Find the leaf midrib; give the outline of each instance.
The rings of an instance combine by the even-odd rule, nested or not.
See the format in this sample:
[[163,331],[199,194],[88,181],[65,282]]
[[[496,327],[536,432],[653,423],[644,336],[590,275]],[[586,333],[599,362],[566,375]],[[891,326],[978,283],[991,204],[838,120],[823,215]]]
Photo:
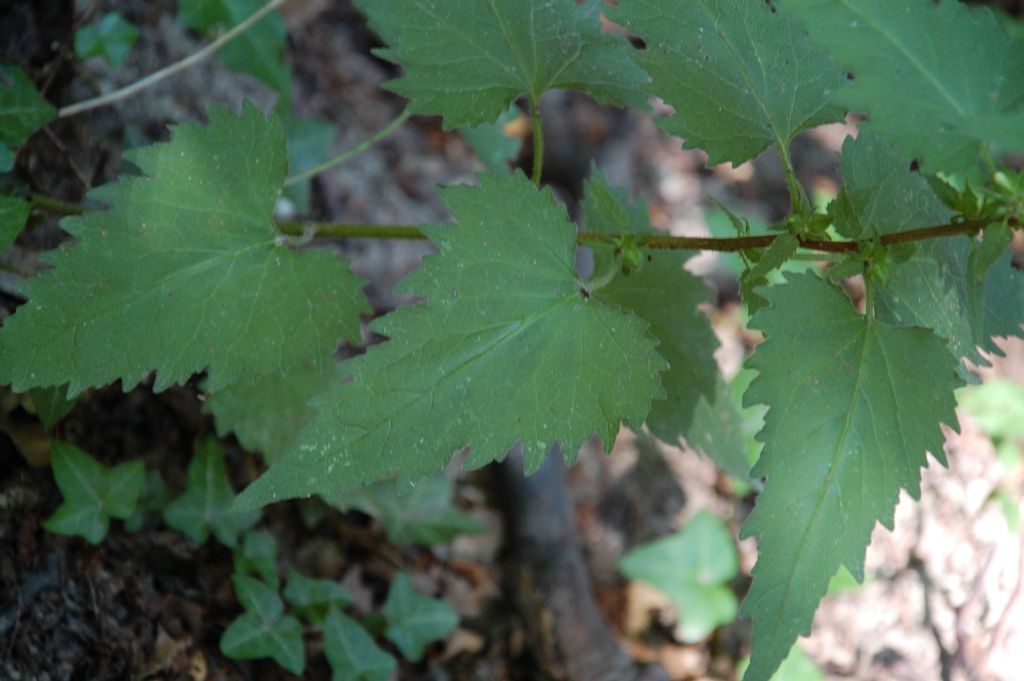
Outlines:
[[[968,114],[963,109],[960,101],[955,98],[938,78],[928,70],[912,52],[908,51],[904,43],[898,40],[880,24],[876,23],[848,0],[839,0],[843,5],[847,7],[850,12],[864,21],[865,25],[870,26],[896,48],[934,87],[960,116],[965,118]],[[941,11],[936,8],[931,11]]]
[[[174,288],[180,281],[198,277],[222,263],[234,261],[252,251],[275,244],[274,239],[249,244],[239,250],[220,251],[214,256],[200,260],[184,268],[175,270],[168,274],[153,281],[141,289],[131,289],[125,294],[132,294],[130,300],[126,302],[115,298],[106,304],[92,309],[87,319],[78,321],[62,333],[57,335],[58,338],[70,333],[74,336],[82,329],[100,319],[106,318],[114,312],[123,310],[127,306],[138,305],[142,299],[151,296],[163,288]],[[71,345],[73,350],[79,346],[74,340]],[[74,350],[69,359],[74,366]]]
[[[442,387],[463,371],[480,360],[487,355],[521,335],[564,305],[574,302],[577,296],[575,292],[570,296],[558,299],[545,310],[526,320],[517,327],[512,329],[506,334],[492,341],[489,345],[473,356],[468,358],[455,368],[444,375],[433,385],[431,390],[419,393],[411,400],[403,405],[405,407],[416,404],[429,396],[433,396],[434,391]],[[379,431],[383,427],[391,424],[391,418],[381,420],[371,428],[362,433],[356,438],[346,443],[346,449],[351,449]],[[508,321],[493,328],[512,325]],[[477,329],[473,333],[479,333],[488,329]]]
[[828,471],[828,477],[821,489],[815,508],[794,553],[794,560],[790,562],[791,567],[787,575],[786,584],[780,606],[776,611],[777,615],[776,621],[781,621],[783,614],[787,611],[796,572],[796,566],[808,562],[801,558],[803,551],[812,529],[815,525],[828,495],[828,490],[832,483],[834,473],[844,450],[845,442],[851,431],[860,393],[860,387],[867,355],[868,335],[872,328],[872,323],[869,319],[859,334],[863,336],[861,355],[853,388],[844,426],[832,456]]

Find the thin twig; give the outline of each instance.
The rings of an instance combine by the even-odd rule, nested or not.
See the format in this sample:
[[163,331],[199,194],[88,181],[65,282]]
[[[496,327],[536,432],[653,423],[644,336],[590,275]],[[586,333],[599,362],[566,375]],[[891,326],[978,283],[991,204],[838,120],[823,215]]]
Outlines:
[[322,163],[308,170],[287,178],[284,182],[285,188],[310,178],[363,152],[398,129],[411,115],[410,109],[406,109],[386,126],[374,135],[360,143],[344,151]]
[[129,97],[181,71],[187,69],[210,56],[240,35],[265,16],[284,4],[285,0],[271,0],[269,2],[240,23],[200,50],[123,88],[110,93],[61,108],[58,112],[58,118],[65,118],[79,113],[112,104]]

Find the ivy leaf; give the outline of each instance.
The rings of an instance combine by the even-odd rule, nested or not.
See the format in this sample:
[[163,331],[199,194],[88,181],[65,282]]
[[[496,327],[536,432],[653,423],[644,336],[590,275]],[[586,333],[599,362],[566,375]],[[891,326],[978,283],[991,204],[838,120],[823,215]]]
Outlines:
[[405,75],[388,83],[384,87],[410,99],[410,110],[417,113],[442,115],[445,129],[494,122],[522,94],[536,102],[549,89],[571,89],[586,92],[602,103],[646,107],[646,75],[631,59],[632,49],[623,37],[603,32],[599,18],[604,2],[588,0],[579,5],[573,0],[520,0],[516,2],[468,2],[462,0],[356,0],[356,5],[369,17],[369,25],[390,47],[378,50],[375,54],[404,68]]
[[209,437],[201,444],[188,467],[186,489],[183,494],[165,507],[164,518],[169,526],[181,532],[198,543],[205,543],[211,532],[224,545],[232,548],[237,546],[237,535],[253,526],[260,516],[258,512],[241,512],[231,508],[236,497],[228,479],[221,447],[214,438]]
[[456,628],[459,622],[459,616],[448,604],[443,601],[424,596],[416,592],[408,575],[400,572],[392,582],[383,610],[383,614],[388,623],[384,636],[396,645],[406,659],[412,662],[417,662],[422,658],[424,650],[428,645],[445,637]]
[[85,26],[76,31],[74,38],[75,53],[79,59],[87,59],[91,57],[101,57],[114,67],[121,66],[140,35],[137,29],[117,12],[110,12],[94,24]]
[[245,611],[226,628],[220,639],[220,649],[227,656],[234,659],[247,659],[270,658],[295,675],[302,675],[305,663],[305,654],[301,624],[294,616],[284,615],[283,603],[275,591],[259,580],[236,574],[233,578],[236,594]]
[[81,536],[93,544],[98,544],[106,534],[110,518],[126,519],[133,513],[143,486],[144,476],[144,466],[141,460],[131,461],[109,468],[103,465],[78,448],[64,442],[53,441],[51,463],[55,479],[65,501],[44,523],[45,529],[56,534]]
[[[894,325],[926,327],[947,340],[950,352],[957,358],[965,357],[981,367],[988,364],[977,348],[1002,354],[992,340],[994,336],[1022,335],[1020,324],[1024,319],[1024,277],[1013,268],[1008,251],[990,265],[988,254],[980,262],[971,254],[985,243],[974,246],[968,237],[931,240],[917,245],[913,255],[905,261],[889,263],[887,280],[876,286],[876,312],[882,320]],[[844,143],[841,164],[843,189],[831,207],[837,230],[849,238],[865,238],[948,222],[952,216],[924,177],[911,171],[903,152],[867,131]],[[971,374],[961,363],[960,376],[972,381]]]
[[[280,96],[277,106],[277,111],[286,112],[291,109],[291,72],[283,57],[287,34],[284,20],[279,12],[273,12],[249,28],[240,36],[220,49],[220,55],[223,61],[232,68],[251,75],[273,88]],[[208,33],[236,26],[256,12],[265,4],[264,0],[178,0],[179,20],[187,27]]]
[[795,133],[821,124],[842,120],[845,111],[826,102],[826,97],[844,84],[843,75],[788,17],[771,9],[767,3],[743,0],[622,0],[617,8],[608,8],[612,19],[623,24],[645,39],[648,48],[635,57],[653,78],[652,91],[676,109],[675,115],[657,121],[666,132],[683,138],[685,147],[707,150],[711,166],[728,161],[737,165],[756,156],[773,143],[785,150]]
[[206,368],[209,373],[207,388],[214,391],[244,376],[282,370],[310,360],[315,367],[328,363],[340,337],[359,339],[359,313],[368,310],[359,281],[336,255],[324,250],[294,251],[276,231],[271,215],[285,172],[285,144],[279,123],[247,104],[239,118],[216,106],[210,109],[208,127],[189,122],[176,127],[171,142],[135,150],[127,157],[149,176],[127,177],[93,191],[90,196],[115,208],[64,219],[61,226],[79,239],[73,246],[62,246],[47,259],[54,267],[21,286],[29,301],[5,322],[0,334],[0,380],[17,390],[69,383],[69,396],[120,379],[126,391],[154,369],[156,391]]
[[733,620],[737,609],[737,599],[726,583],[738,573],[738,557],[731,533],[722,521],[710,512],[701,511],[677,534],[644,545],[631,550],[623,556],[619,563],[619,569],[631,580],[644,582],[665,593],[677,608],[684,642],[693,643],[702,640],[717,627]]
[[23,144],[33,133],[56,117],[56,109],[38,93],[32,81],[19,66],[0,65],[0,144],[15,149]]
[[321,625],[328,616],[328,612],[334,608],[342,608],[352,603],[352,599],[342,585],[335,581],[326,579],[314,579],[306,576],[294,570],[290,570],[287,577],[287,582],[284,592],[284,599],[295,608],[297,613],[303,616],[312,623]]
[[507,176],[513,174],[509,164],[520,152],[523,142],[522,137],[507,135],[508,126],[524,116],[514,104],[509,109],[502,113],[494,123],[485,123],[474,126],[462,126],[458,131],[476,153],[479,160],[491,173]]
[[[962,382],[956,377],[956,362],[939,337],[922,328],[897,328],[860,316],[843,292],[811,274],[787,274],[787,283],[766,290],[771,306],[755,314],[751,326],[763,330],[768,340],[758,348],[748,365],[761,372],[747,391],[745,402],[769,405],[765,426],[758,437],[766,446],[752,474],[768,479],[742,535],[759,535],[759,557],[741,614],[754,618],[753,659],[744,681],[768,681],[799,635],[808,633],[817,606],[839,566],[844,564],[857,579],[862,581],[864,553],[873,527],[880,521],[891,530],[894,508],[901,488],[918,497],[920,467],[926,464],[926,451],[945,464],[940,423],[956,424],[953,392]],[[799,361],[793,362],[793,348],[800,348]]]
[[332,670],[332,681],[387,681],[396,668],[397,663],[393,656],[382,650],[361,625],[336,610],[332,609],[324,624],[323,631],[325,653]]
[[[990,11],[968,7],[958,1],[926,2],[918,0],[783,0],[778,4],[808,30],[812,39],[826,49],[844,69],[854,74],[852,83],[832,95],[836,102],[870,115],[864,127],[880,134],[915,158],[927,172],[962,170],[975,162],[982,144],[992,142],[1008,145],[1007,152],[1024,148],[1024,45],[1012,40]],[[943,36],[939,47],[936,36]]]
[[0,251],[4,251],[11,246],[27,222],[31,207],[29,203],[19,198],[7,195],[0,195]]
[[328,498],[328,503],[343,511],[356,509],[380,521],[390,541],[399,544],[420,544],[428,546],[449,542],[458,534],[482,532],[483,528],[475,519],[459,510],[452,504],[453,482],[442,474],[434,474],[417,482],[411,489],[399,492],[393,480],[382,481],[364,489],[360,488],[340,493]]
[[613,441],[621,421],[642,424],[652,399],[661,397],[659,374],[665,367],[644,322],[618,308],[586,296],[574,270],[575,230],[550,190],[538,191],[520,171],[511,178],[482,175],[480,187],[459,186],[443,189],[442,197],[460,222],[423,228],[440,251],[399,284],[397,292],[422,294],[427,301],[377,319],[370,328],[392,339],[343,364],[352,381],[335,385],[314,403],[316,413],[293,449],[241,495],[239,507],[252,508],[284,498],[317,493],[327,495],[399,473],[401,487],[445,466],[456,452],[472,446],[466,465],[476,468],[503,456],[516,442],[522,442],[527,470],[535,471],[556,441],[570,460],[595,431],[606,445]]
[[162,517],[163,509],[171,500],[172,496],[158,470],[148,469],[145,473],[145,477],[138,505],[132,515],[125,520],[124,526],[126,531],[134,533],[140,531],[145,527],[155,525]]
[[[717,368],[713,355],[717,342],[706,317],[696,306],[709,301],[709,293],[702,280],[688,273],[682,267],[690,254],[674,251],[657,251],[649,254],[651,259],[638,270],[627,275],[620,274],[594,293],[596,298],[629,311],[650,324],[651,332],[658,341],[658,352],[670,365],[662,377],[666,397],[653,401],[647,420],[648,426],[655,435],[665,441],[674,443],[687,433],[700,398],[714,398],[716,388]],[[608,234],[651,234],[646,204],[641,200],[630,205],[622,191],[611,188],[599,172],[593,172],[588,182],[582,206],[585,224],[592,232]],[[595,258],[597,269],[614,265],[598,254]]]
[[273,535],[265,531],[251,531],[246,533],[240,547],[236,547],[233,553],[234,573],[238,575],[254,575],[258,577],[265,583],[277,589],[279,581],[277,566],[277,545]]
[[262,376],[245,377],[211,394],[204,403],[203,410],[213,415],[218,436],[223,437],[229,433],[234,433],[242,447],[251,452],[261,452],[268,463],[276,462],[293,444],[298,433],[311,420],[313,411],[309,404],[314,397],[323,393],[334,383],[340,383],[343,375],[339,364],[333,362],[326,367],[297,366],[287,371],[270,373]]

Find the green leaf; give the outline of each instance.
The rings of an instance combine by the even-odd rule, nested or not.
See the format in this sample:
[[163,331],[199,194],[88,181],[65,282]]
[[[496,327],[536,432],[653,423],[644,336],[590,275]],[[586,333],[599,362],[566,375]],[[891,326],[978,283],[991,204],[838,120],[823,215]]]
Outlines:
[[865,265],[864,256],[860,254],[853,254],[848,256],[843,260],[829,268],[825,274],[825,278],[832,283],[837,283],[845,279],[859,275],[862,275],[865,271]]
[[983,432],[996,440],[1008,440],[1015,441],[1024,437],[1024,386],[1006,379],[999,379],[980,385],[965,388],[959,398],[959,406],[976,421]]
[[287,371],[241,379],[211,394],[204,403],[203,410],[213,415],[218,436],[223,437],[233,431],[242,447],[251,452],[261,452],[268,463],[276,462],[294,443],[296,436],[312,417],[313,411],[309,404],[314,397],[323,393],[334,383],[340,382],[343,376],[339,363],[331,363],[324,367],[297,366]]
[[474,126],[464,125],[458,131],[475,152],[483,165],[491,172],[499,175],[508,176],[513,173],[508,163],[518,156],[522,146],[523,140],[517,137],[511,137],[506,134],[507,126],[523,115],[514,103],[510,108],[500,115],[494,123],[484,123]]
[[233,551],[234,574],[239,575],[256,575],[265,583],[276,589],[279,582],[277,567],[277,545],[273,535],[265,531],[251,531],[246,533],[241,545]]
[[[272,12],[222,48],[219,53],[223,61],[232,68],[251,75],[273,88],[280,96],[277,106],[277,111],[286,112],[291,109],[291,72],[283,58],[287,34],[284,20],[279,12]],[[184,25],[197,30],[212,33],[219,29],[230,29],[244,21],[266,4],[264,0],[179,0],[179,18]]]
[[220,24],[228,22],[230,18],[226,10],[225,0],[178,0],[178,20],[183,26],[199,31],[211,31]]
[[476,520],[462,512],[452,504],[453,482],[443,474],[434,474],[419,481],[410,489],[399,492],[393,480],[386,480],[366,488],[359,488],[336,494],[327,499],[330,504],[343,511],[357,509],[380,521],[390,541],[399,544],[422,544],[427,546],[449,542],[458,534],[482,532],[483,528]]
[[381,649],[363,627],[350,618],[332,609],[326,620],[323,629],[325,653],[332,670],[332,681],[387,681],[396,668],[397,663],[394,657]]
[[871,582],[870,578],[859,582],[844,566],[841,566],[829,582],[827,592],[828,596],[860,590],[865,584]]
[[[1024,318],[1024,277],[1012,267],[1010,253],[1003,253],[993,264],[990,243],[983,242],[974,247],[968,236],[920,242],[908,260],[888,262],[888,277],[875,288],[876,315],[892,325],[927,327],[948,341],[950,351],[957,358],[965,357],[981,367],[988,364],[977,348],[1001,354],[991,337],[1022,335],[1020,325]],[[844,187],[830,209],[836,218],[836,229],[849,238],[866,238],[945,223],[952,217],[926,179],[910,171],[910,164],[899,150],[871,133],[862,132],[856,140],[846,139],[841,160]],[[960,375],[970,380],[970,372],[961,364]],[[975,257],[973,249],[980,249],[981,257]]]
[[392,339],[343,364],[352,381],[336,385],[315,402],[316,414],[291,451],[242,494],[238,504],[249,509],[284,498],[319,493],[327,495],[399,473],[402,486],[445,466],[455,453],[472,446],[466,465],[476,468],[505,455],[509,448],[522,441],[527,471],[535,471],[556,441],[570,460],[595,431],[606,445],[613,442],[621,421],[642,424],[652,399],[661,397],[659,374],[665,367],[644,322],[618,308],[586,296],[574,268],[575,229],[549,189],[538,191],[521,172],[510,178],[483,175],[479,187],[457,186],[443,190],[442,197],[460,222],[423,228],[440,251],[398,285],[397,292],[423,295],[427,301],[377,319],[370,328]]
[[702,395],[698,402],[691,425],[685,436],[690,447],[710,458],[721,469],[742,483],[749,483],[751,464],[760,448],[752,437],[760,428],[763,422],[756,408],[742,409],[737,398],[735,388],[718,378],[716,382],[716,390],[712,400]]
[[631,550],[623,556],[618,567],[629,579],[644,582],[665,593],[678,609],[683,640],[692,644],[702,640],[717,627],[733,620],[737,609],[737,599],[726,584],[738,573],[738,556],[731,532],[719,518],[707,511],[701,511],[677,534],[644,545]]
[[139,460],[123,463],[111,468],[106,467],[76,447],[60,441],[53,441],[51,462],[55,479],[65,501],[54,514],[44,522],[44,529],[57,534],[82,536],[93,544],[98,544],[106,535],[110,517],[126,519],[133,513],[143,486],[144,476],[144,464]]
[[19,198],[7,195],[0,195],[0,251],[5,250],[11,246],[27,222],[31,207],[29,203]]
[[871,132],[861,131],[857,138],[848,137],[843,144],[840,167],[843,185],[839,195],[830,206],[836,231],[851,239],[869,238],[948,222],[952,215],[935,194],[928,182],[920,173],[911,172],[911,163],[900,150]]
[[223,633],[220,640],[220,650],[232,659],[247,659],[270,658],[295,675],[302,675],[305,663],[305,652],[300,621],[289,615],[283,615],[283,605],[276,591],[258,580],[236,574],[233,578],[237,597],[246,611],[233,621]]
[[[288,175],[293,176],[311,169],[325,160],[335,137],[335,125],[317,119],[300,117],[288,114],[283,117],[283,125],[287,141],[289,164]],[[299,214],[309,212],[310,190],[310,179],[305,181],[285,187],[284,194],[294,205]]]
[[69,396],[120,379],[126,391],[154,369],[156,391],[208,369],[207,388],[213,392],[241,378],[311,362],[314,367],[328,363],[340,337],[359,340],[359,313],[368,310],[359,281],[334,253],[323,250],[293,250],[276,230],[271,213],[285,173],[285,147],[280,125],[247,104],[239,118],[216,106],[209,111],[210,124],[183,123],[175,129],[171,142],[136,150],[126,156],[148,176],[124,178],[95,190],[89,196],[115,208],[64,219],[61,226],[79,239],[72,245],[63,245],[47,259],[54,267],[22,285],[29,302],[6,320],[0,334],[0,380],[17,390],[70,383]]
[[36,131],[56,117],[56,109],[37,92],[33,83],[20,67],[9,65],[0,65],[0,143],[12,149],[18,148]]
[[185,492],[164,508],[164,518],[168,525],[199,543],[205,542],[211,533],[224,545],[232,548],[237,545],[238,534],[252,527],[260,517],[258,512],[241,512],[231,508],[236,496],[228,479],[221,447],[214,438],[208,437],[199,447],[188,467]]
[[[709,301],[709,293],[703,281],[681,269],[690,254],[673,251],[657,251],[649,254],[650,258],[639,271],[617,276],[611,282],[594,292],[597,299],[627,310],[650,324],[651,333],[658,341],[658,352],[669,364],[669,369],[662,376],[665,397],[652,403],[647,423],[652,432],[663,440],[674,443],[687,433],[700,398],[714,398],[718,370],[712,353],[718,345],[707,318],[696,306]],[[582,207],[585,225],[593,232],[607,234],[652,234],[644,201],[629,204],[623,191],[611,188],[596,170],[588,180]],[[606,256],[595,253],[596,270],[609,266]]]
[[844,564],[858,580],[863,578],[863,556],[876,522],[892,528],[893,510],[901,488],[918,497],[920,469],[926,462],[926,451],[945,464],[940,423],[956,424],[953,391],[961,382],[956,375],[957,364],[941,338],[922,328],[897,328],[860,316],[842,291],[811,274],[788,274],[786,283],[766,291],[771,304],[753,317],[751,326],[763,330],[767,338],[749,361],[749,367],[761,371],[746,393],[745,402],[769,405],[765,426],[758,437],[766,446],[752,474],[768,479],[742,535],[759,535],[759,558],[741,614],[753,617],[753,661],[744,681],[767,681],[784,658],[798,635],[808,633],[815,609],[839,566]]
[[989,268],[998,262],[1003,256],[1012,243],[1015,232],[1005,223],[990,224],[985,230],[979,242],[972,243],[972,250],[970,258],[973,272],[981,278],[988,272]]
[[342,608],[352,603],[352,599],[342,585],[335,581],[327,579],[316,579],[310,578],[294,570],[290,570],[287,577],[287,582],[284,592],[284,599],[295,608],[297,613],[302,615],[315,624],[322,624],[328,616],[328,612],[334,608]]
[[459,622],[459,616],[448,604],[443,601],[424,596],[416,592],[408,575],[400,572],[393,580],[383,610],[383,614],[388,623],[384,636],[396,645],[406,659],[412,662],[417,662],[422,658],[424,650],[428,645],[445,637],[455,629]]
[[767,3],[737,0],[622,0],[617,8],[608,8],[611,19],[624,24],[645,39],[648,48],[637,53],[637,59],[652,77],[654,93],[676,109],[675,115],[657,121],[665,131],[683,138],[685,147],[706,149],[711,166],[727,161],[738,164],[755,157],[772,143],[785,150],[796,133],[814,126],[843,119],[843,109],[827,103],[825,98],[844,84],[843,75],[788,17],[771,9]]
[[15,153],[10,149],[2,144],[0,144],[0,173],[7,173],[12,170],[15,159]]
[[[947,340],[950,352],[957,358],[967,358],[980,367],[990,365],[978,349],[1001,356],[1003,351],[993,342],[995,337],[1022,336],[1021,323],[1024,319],[1024,276],[1012,266],[1012,254],[1008,252],[981,277],[972,272],[971,243],[967,238],[932,240],[920,245],[914,256],[904,263],[891,265],[887,282],[876,289],[876,315],[891,323],[908,326],[925,326]],[[962,363],[959,369],[962,377],[972,382],[976,380]]]
[[28,394],[36,413],[45,429],[51,428],[72,410],[77,400],[67,399],[67,385],[47,388],[40,388],[29,390]]
[[740,279],[740,288],[743,300],[751,314],[756,312],[768,304],[766,299],[756,291],[761,287],[768,285],[770,276],[782,268],[796,252],[800,242],[791,234],[785,233],[779,235],[763,253],[754,267],[744,272]]
[[[790,651],[786,659],[772,677],[772,681],[824,681],[825,677],[817,666],[803,651],[799,645],[794,645]],[[749,659],[743,659],[737,666],[737,674],[741,679],[749,665]]]
[[982,144],[993,142],[1007,145],[1007,151],[1024,149],[1024,45],[1011,39],[989,10],[974,11],[956,1],[930,2],[916,0],[781,0],[780,7],[803,25],[811,35],[855,79],[846,87],[832,92],[835,102],[869,115],[864,127],[887,138],[917,160],[925,171],[960,170],[975,162]]
[[124,527],[129,532],[137,532],[156,523],[154,522],[162,517],[163,509],[171,500],[171,494],[158,470],[152,469],[147,469],[139,502],[133,514],[125,520]]
[[[655,232],[650,225],[647,204],[641,199],[630,203],[626,190],[620,187],[613,187],[608,184],[602,172],[595,165],[592,169],[586,184],[581,208],[583,216],[583,222],[590,231],[600,234],[626,234],[643,235]],[[602,252],[595,251],[595,271],[600,270],[612,260]]]
[[80,60],[92,57],[101,57],[114,67],[120,66],[128,55],[139,36],[138,30],[117,12],[110,12],[94,24],[84,26],[76,31],[74,39],[75,53]]
[[599,18],[604,2],[588,0],[579,5],[573,0],[519,0],[515,2],[468,2],[462,0],[357,0],[356,5],[369,17],[369,25],[390,47],[378,50],[377,56],[402,66],[406,74],[384,86],[409,99],[411,112],[442,115],[444,129],[494,122],[521,94],[536,102],[549,89],[571,89],[586,92],[602,103],[646,107],[646,75],[631,59],[632,50],[624,37],[603,32]]

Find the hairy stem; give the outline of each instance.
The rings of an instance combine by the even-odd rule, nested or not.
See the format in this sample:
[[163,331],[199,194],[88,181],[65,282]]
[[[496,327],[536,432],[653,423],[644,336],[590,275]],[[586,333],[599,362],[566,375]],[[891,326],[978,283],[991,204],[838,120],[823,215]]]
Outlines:
[[210,56],[243,33],[262,18],[284,4],[285,0],[272,0],[243,21],[200,50],[125,87],[105,95],[90,99],[61,108],[58,112],[58,118],[66,118],[90,110],[112,104],[132,96],[153,85],[194,65]]
[[865,315],[869,321],[875,321],[875,315],[873,276],[869,262],[865,268],[863,279],[865,288]]
[[789,193],[791,205],[791,212],[797,214],[801,212],[807,200],[803,189],[798,180],[793,163],[788,148],[788,144],[779,143],[777,146],[780,156]]
[[533,154],[532,175],[532,180],[536,186],[540,187],[543,164],[544,146],[542,127],[539,111],[539,102],[535,99],[531,97],[529,103],[529,108],[532,130],[532,134],[534,146]]
[[342,152],[320,164],[308,170],[287,178],[284,182],[285,187],[296,184],[312,177],[330,168],[340,164],[362,153],[395,131],[410,117],[411,113],[407,108],[386,126],[369,138],[358,144]]
[[304,223],[299,221],[278,222],[278,229],[282,234],[294,236],[302,236],[311,228],[315,237],[352,238],[394,239],[415,240],[424,240],[428,237],[418,228],[413,226],[327,223]]
[[[422,240],[427,238],[417,227],[405,225],[381,225],[285,221],[277,224],[281,234],[301,236],[309,225],[317,237],[401,239]],[[774,234],[737,237],[685,237],[656,234],[640,237],[638,246],[649,249],[688,250],[723,252],[740,252],[750,249],[768,248],[778,236]],[[950,236],[976,234],[994,222],[979,219],[937,225],[883,235],[878,240],[884,246],[888,246]],[[856,253],[864,241],[831,241],[798,237],[800,249],[829,254]],[[90,209],[84,206],[63,202],[40,195],[32,195],[31,202],[34,207],[58,215],[77,215]],[[612,243],[621,236],[581,231],[576,234],[579,245],[587,245],[599,242]],[[1021,227],[1019,216],[1012,215],[1004,223],[1014,230]]]
[[[722,252],[732,252],[770,247],[778,235],[772,235],[726,238],[696,237],[682,237],[663,235],[649,235],[641,238],[639,246],[651,249],[703,250]],[[879,240],[883,246],[887,246],[949,236],[978,233],[990,223],[985,220],[970,220],[922,228],[884,235]],[[799,245],[802,249],[832,253],[850,253],[855,252],[861,247],[862,241],[836,241],[813,239],[798,237]],[[609,235],[580,232],[577,238],[582,242],[607,240]],[[1011,219],[1008,224],[1013,228],[1019,227],[1019,220]]]

